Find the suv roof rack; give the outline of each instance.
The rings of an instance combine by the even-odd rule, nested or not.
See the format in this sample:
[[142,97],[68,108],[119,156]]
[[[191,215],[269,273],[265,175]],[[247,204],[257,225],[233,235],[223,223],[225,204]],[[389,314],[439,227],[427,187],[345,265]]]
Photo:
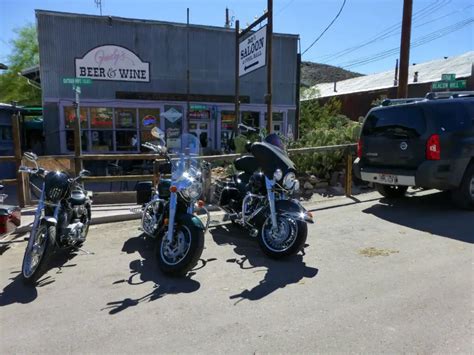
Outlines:
[[453,91],[449,92],[431,92],[426,94],[425,98],[429,100],[442,99],[456,98],[469,97],[474,97],[474,91]]
[[399,105],[403,104],[416,102],[425,100],[425,98],[404,98],[400,99],[386,99],[381,102],[381,106],[390,106]]

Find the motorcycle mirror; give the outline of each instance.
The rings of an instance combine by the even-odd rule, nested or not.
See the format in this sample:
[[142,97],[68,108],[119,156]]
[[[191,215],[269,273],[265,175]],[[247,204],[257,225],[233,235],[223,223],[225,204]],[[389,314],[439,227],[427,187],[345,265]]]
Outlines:
[[156,127],[154,127],[151,131],[152,136],[154,136],[154,137],[159,139],[163,139],[164,135],[164,133],[160,128]]
[[24,157],[28,160],[32,162],[36,162],[38,160],[38,156],[35,153],[31,152],[25,152],[24,155]]
[[90,176],[91,174],[91,172],[85,169],[84,169],[80,171],[79,176],[83,177],[84,176]]
[[252,142],[248,141],[247,142],[245,145],[245,147],[246,151],[250,153],[251,151]]

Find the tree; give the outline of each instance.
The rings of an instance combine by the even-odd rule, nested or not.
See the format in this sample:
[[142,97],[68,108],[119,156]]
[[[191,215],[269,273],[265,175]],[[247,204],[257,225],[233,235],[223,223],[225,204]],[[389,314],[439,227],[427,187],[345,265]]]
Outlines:
[[36,28],[33,24],[29,24],[21,28],[15,29],[16,37],[11,43],[13,48],[11,53],[8,57],[8,69],[0,75],[0,102],[7,103],[15,101],[22,105],[41,104],[41,90],[28,84],[27,79],[17,74],[25,69],[39,64],[39,51]]

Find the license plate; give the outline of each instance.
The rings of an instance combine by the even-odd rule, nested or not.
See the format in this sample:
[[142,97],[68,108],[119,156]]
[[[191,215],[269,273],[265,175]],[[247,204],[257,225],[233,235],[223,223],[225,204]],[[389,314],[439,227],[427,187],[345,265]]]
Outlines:
[[379,174],[378,177],[379,182],[387,184],[394,184],[398,183],[398,178],[396,175],[384,174]]

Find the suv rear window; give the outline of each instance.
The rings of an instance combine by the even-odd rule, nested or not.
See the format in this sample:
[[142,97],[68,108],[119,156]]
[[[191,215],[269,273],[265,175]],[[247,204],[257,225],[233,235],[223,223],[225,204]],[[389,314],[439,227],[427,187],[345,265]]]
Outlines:
[[420,107],[412,106],[404,106],[402,107],[391,107],[372,111],[366,119],[362,132],[362,136],[381,136],[397,138],[415,138],[424,134],[426,130],[426,122],[423,111]]
[[433,110],[433,114],[437,120],[437,124],[439,128],[440,132],[455,132],[464,130],[470,128],[472,124],[472,118],[468,113],[468,105],[464,105],[460,103],[455,104],[445,103],[442,103],[434,105]]

